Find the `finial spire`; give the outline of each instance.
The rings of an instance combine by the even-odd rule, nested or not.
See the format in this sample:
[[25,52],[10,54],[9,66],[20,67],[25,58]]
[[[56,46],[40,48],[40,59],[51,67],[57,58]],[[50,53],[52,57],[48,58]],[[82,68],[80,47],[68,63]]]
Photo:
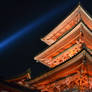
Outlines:
[[81,4],[79,0],[79,6]]
[[81,2],[79,1],[78,5],[80,5],[81,7]]

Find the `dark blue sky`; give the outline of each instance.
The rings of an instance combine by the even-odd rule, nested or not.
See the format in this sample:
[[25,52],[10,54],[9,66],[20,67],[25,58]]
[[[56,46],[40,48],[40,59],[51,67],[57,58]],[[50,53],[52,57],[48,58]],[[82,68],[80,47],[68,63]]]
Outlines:
[[[41,38],[49,32],[61,22],[64,18],[68,16],[68,15],[78,4],[79,0],[5,0],[1,2],[0,3],[0,26],[0,57],[0,76],[13,76],[17,74],[19,74],[26,70],[26,69],[31,68],[32,73],[32,77],[35,77],[40,75],[47,71],[52,70],[47,67],[43,65],[40,63],[36,63],[33,59],[34,56],[36,55],[48,46],[44,43],[40,41],[40,37]],[[91,16],[92,14],[92,5],[91,7],[92,2],[88,0],[80,0],[81,3],[84,8],[88,11]]]

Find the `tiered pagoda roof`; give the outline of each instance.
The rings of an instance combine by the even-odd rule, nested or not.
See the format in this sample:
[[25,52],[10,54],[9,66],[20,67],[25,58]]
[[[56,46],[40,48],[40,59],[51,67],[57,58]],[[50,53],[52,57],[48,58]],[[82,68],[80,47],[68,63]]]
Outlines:
[[[84,92],[91,92],[92,90],[92,19],[83,8],[79,5],[78,5],[76,9],[62,22],[54,29],[47,35],[43,38],[42,37],[42,41],[43,41],[49,45],[50,45],[49,48],[48,48],[41,53],[37,55],[34,59],[51,68],[52,68],[52,70],[34,79],[30,79],[29,76],[29,72],[26,72],[23,76],[17,77],[11,80],[8,80],[8,82],[14,82],[20,85],[28,88],[32,90],[39,90],[42,92],[79,92],[77,91]],[[28,79],[29,77],[29,80],[25,80],[26,78]],[[21,82],[23,83],[20,83]]]
[[86,47],[89,47],[87,48],[92,49],[92,42],[91,44],[92,38],[91,40],[92,36],[92,19],[83,8],[79,5],[78,5],[76,9],[62,22],[53,30],[47,35],[43,38],[42,39],[43,41],[49,45],[51,45],[46,50],[39,54],[35,57],[34,58],[34,59],[51,68],[52,68],[60,64],[69,59],[73,56],[77,54],[82,48],[82,44],[85,43]]
[[[41,90],[41,92],[64,92],[71,91],[71,92],[75,90],[76,91],[80,90],[80,92],[85,92],[92,91],[92,19],[88,14],[82,7],[81,5],[78,5],[76,9],[63,21],[55,28],[48,34],[43,38],[41,40],[45,42],[45,43],[49,45],[49,47],[45,50],[36,56],[34,59],[51,68],[53,68],[52,70],[45,74],[41,76],[27,82],[27,84],[31,85],[30,88],[33,89]],[[59,67],[56,67],[57,66]]]
[[92,19],[87,13],[85,9],[84,11],[84,8],[80,5],[78,5],[76,9],[65,19],[56,27],[49,33],[44,37],[41,39],[43,41],[49,45],[53,44],[55,42],[63,35],[68,31],[73,28],[73,27],[79,23],[79,21],[81,21],[85,23],[91,30],[92,28]]
[[[67,92],[68,89],[69,91],[70,92],[70,90],[81,90],[81,92],[85,92],[87,91],[88,92],[88,90],[92,91],[92,50],[91,50],[87,48],[84,48],[80,51],[70,59],[63,63],[57,67],[55,68],[51,71],[35,79],[28,82],[29,86],[30,84],[31,86],[30,85],[31,89],[37,89],[42,91],[40,92]],[[85,91],[83,91],[84,89]],[[58,91],[55,91],[56,90]]]

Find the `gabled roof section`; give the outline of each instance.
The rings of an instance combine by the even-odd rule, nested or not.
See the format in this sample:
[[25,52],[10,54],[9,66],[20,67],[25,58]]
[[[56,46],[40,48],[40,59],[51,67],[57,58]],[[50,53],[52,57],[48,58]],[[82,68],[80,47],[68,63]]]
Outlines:
[[82,7],[80,4],[79,4],[75,10],[64,20],[56,27],[49,33],[44,37],[41,39],[42,41],[49,45],[50,45],[57,41],[59,37],[63,35],[68,31],[74,27],[78,22],[82,20],[89,28],[90,29],[92,30],[92,19]]
[[21,74],[8,78],[2,80],[5,80],[9,82],[18,82],[22,80],[24,80],[31,79],[31,75],[29,74],[31,74],[31,70],[29,69],[26,70],[26,71]]

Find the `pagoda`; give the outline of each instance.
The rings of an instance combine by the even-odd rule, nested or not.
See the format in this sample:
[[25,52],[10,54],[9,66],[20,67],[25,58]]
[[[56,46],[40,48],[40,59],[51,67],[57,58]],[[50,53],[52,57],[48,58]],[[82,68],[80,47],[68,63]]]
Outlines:
[[[20,76],[15,77],[11,79],[5,80],[6,82],[11,83],[13,82],[20,86],[25,87],[29,90],[38,90],[33,92],[38,92],[78,92],[92,92],[92,19],[84,8],[79,4],[69,16],[65,18],[62,22],[49,33],[44,37],[41,40],[50,46],[45,50],[36,56],[35,55],[34,60],[43,64],[52,69],[48,72],[40,76],[33,79],[32,80],[29,74],[31,73],[27,72],[24,74]],[[16,92],[20,92],[18,91],[13,91]],[[19,91],[22,92],[26,92],[24,91]],[[25,91],[28,92],[32,92],[30,91]]]
[[27,84],[29,84],[31,89],[36,89],[41,91],[42,92],[92,92],[92,19],[84,8],[79,4],[69,16],[65,18],[62,22],[49,33],[44,37],[41,40],[50,46],[45,50],[33,58],[38,62],[40,62],[50,68],[52,68],[52,70],[38,77],[27,82]]

